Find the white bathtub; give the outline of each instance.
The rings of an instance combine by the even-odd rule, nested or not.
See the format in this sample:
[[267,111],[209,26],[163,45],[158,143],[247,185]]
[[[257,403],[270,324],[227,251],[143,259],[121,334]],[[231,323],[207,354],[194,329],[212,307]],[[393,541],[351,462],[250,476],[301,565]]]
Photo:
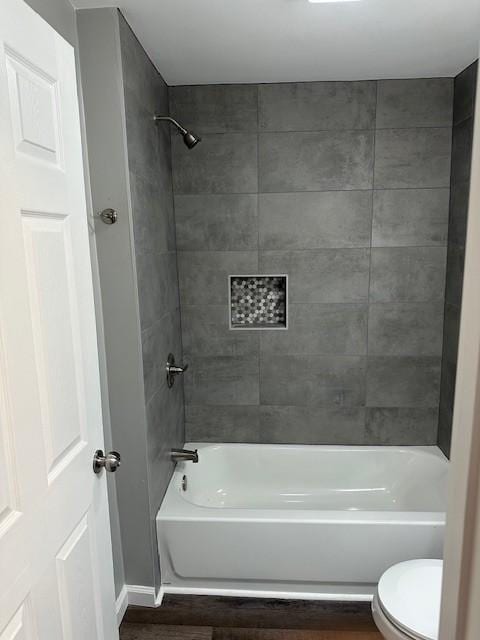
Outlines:
[[[157,530],[164,592],[344,600],[366,600],[371,598],[378,579],[384,570],[399,561],[417,558],[438,558],[442,556],[448,462],[437,447],[375,447],[213,444],[186,443],[186,448],[199,448],[199,463],[178,463],[157,517]],[[185,475],[187,488],[183,491],[182,480]]]

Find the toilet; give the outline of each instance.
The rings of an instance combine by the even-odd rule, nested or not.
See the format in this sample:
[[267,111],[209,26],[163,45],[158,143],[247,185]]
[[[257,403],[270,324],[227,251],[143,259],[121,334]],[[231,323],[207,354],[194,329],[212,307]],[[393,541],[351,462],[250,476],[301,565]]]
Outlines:
[[402,562],[391,567],[382,575],[372,602],[372,612],[375,623],[386,640],[438,640],[438,634],[440,611],[442,573],[443,560],[427,559]]

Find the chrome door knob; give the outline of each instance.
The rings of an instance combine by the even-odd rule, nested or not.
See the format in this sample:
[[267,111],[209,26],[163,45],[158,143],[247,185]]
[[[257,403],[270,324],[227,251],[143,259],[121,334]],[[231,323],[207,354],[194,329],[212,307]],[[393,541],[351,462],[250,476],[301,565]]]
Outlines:
[[115,224],[117,222],[118,216],[117,211],[111,208],[107,208],[98,213],[99,218],[106,224],[109,225]]
[[111,451],[105,455],[102,449],[100,449],[95,452],[93,460],[93,470],[96,474],[100,473],[103,468],[105,468],[107,472],[115,472],[119,467],[121,463],[121,457],[119,453],[115,451]]

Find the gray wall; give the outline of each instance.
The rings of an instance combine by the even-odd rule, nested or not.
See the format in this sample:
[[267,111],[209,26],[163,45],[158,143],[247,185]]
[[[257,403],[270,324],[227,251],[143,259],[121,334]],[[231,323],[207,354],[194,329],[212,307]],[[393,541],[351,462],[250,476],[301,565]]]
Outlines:
[[153,562],[147,491],[145,417],[141,376],[141,347],[139,339],[138,305],[136,301],[136,284],[131,246],[131,216],[128,190],[122,79],[119,48],[118,18],[116,9],[78,11],[77,15],[80,61],[84,99],[91,189],[94,211],[100,211],[106,207],[113,207],[119,212],[119,220],[115,226],[108,227],[98,220],[94,223],[101,287],[103,317],[106,328],[105,341],[108,393],[112,433],[112,445],[123,454],[122,468],[116,477],[126,582],[153,585]]
[[454,79],[454,98],[451,185],[450,212],[449,220],[447,270],[441,387],[438,444],[447,456],[450,452],[453,411],[462,293],[470,176],[477,70],[477,62],[467,68]]
[[[185,380],[187,440],[314,443],[434,444],[437,436],[449,196],[453,79],[428,79],[392,81],[177,87],[170,90],[171,114],[203,136],[202,144],[187,152],[179,137],[173,138],[173,168],[184,351],[192,366]],[[290,301],[288,331],[228,331],[227,274],[258,273],[289,273]]]
[[[126,583],[160,587],[160,581],[154,519],[171,471],[167,448],[183,443],[182,388],[179,384],[167,398],[163,384],[162,367],[169,348],[181,349],[178,325],[178,297],[174,259],[175,251],[172,217],[169,137],[159,135],[153,122],[153,110],[167,106],[165,85],[154,69],[119,12],[111,8],[78,11],[78,20],[82,80],[84,88],[87,138],[94,211],[113,206],[118,211],[119,219],[115,225],[107,226],[97,219],[96,232],[105,334],[107,375],[113,446],[122,453],[122,469],[117,475],[118,501]],[[165,262],[171,266],[168,278],[165,274]],[[163,401],[168,408],[161,413],[159,407]]]
[[[126,119],[126,133],[133,227],[133,237],[140,321],[143,367],[144,399],[146,414],[147,471],[149,492],[150,521],[153,527],[154,555],[157,559],[155,518],[174,468],[169,455],[171,448],[182,446],[184,442],[184,412],[183,381],[179,378],[171,390],[166,387],[165,364],[169,352],[173,352],[181,363],[182,352],[172,181],[170,131],[169,125],[156,125],[153,120],[154,113],[168,114],[168,87],[149,59],[125,20],[120,15],[120,45],[122,61]],[[160,586],[159,563],[155,562],[155,585]]]

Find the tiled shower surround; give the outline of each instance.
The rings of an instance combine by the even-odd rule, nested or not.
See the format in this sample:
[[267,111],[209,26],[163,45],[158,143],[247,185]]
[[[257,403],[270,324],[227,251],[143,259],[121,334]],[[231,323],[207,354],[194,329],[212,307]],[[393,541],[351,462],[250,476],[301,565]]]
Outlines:
[[[437,439],[450,181],[453,79],[414,80],[174,87],[170,91],[170,114],[202,136],[202,143],[189,152],[178,135],[172,138],[174,193],[184,353],[191,366],[185,379],[187,440],[208,441],[358,444],[434,444]],[[229,331],[228,312],[228,274],[289,274],[289,327],[287,331]]]
[[476,86],[478,63],[474,63],[455,78],[452,149],[451,192],[448,240],[448,246],[444,328],[438,442],[445,454],[449,455],[450,450],[459,334],[467,223],[474,116]]
[[[126,135],[133,232],[132,254],[136,268],[144,398],[144,424],[133,424],[140,445],[144,447],[153,557],[154,585],[160,587],[160,572],[156,542],[155,518],[169,482],[174,465],[169,456],[171,448],[182,446],[184,441],[184,407],[182,381],[178,381],[173,389],[166,388],[165,363],[170,350],[179,358],[182,352],[174,219],[170,141],[170,129],[165,126],[156,126],[152,120],[152,111],[166,113],[168,109],[168,87],[149,59],[121,14],[119,14],[119,39],[123,77]],[[132,559],[137,558],[135,568],[139,572],[146,552],[140,549],[135,556],[130,552],[131,547],[149,544],[145,539],[131,540],[131,533],[125,533],[123,542],[126,553],[127,578],[131,578]],[[132,488],[130,494],[122,497],[123,501],[121,507],[124,513],[129,509],[129,501],[138,501],[144,494]]]

